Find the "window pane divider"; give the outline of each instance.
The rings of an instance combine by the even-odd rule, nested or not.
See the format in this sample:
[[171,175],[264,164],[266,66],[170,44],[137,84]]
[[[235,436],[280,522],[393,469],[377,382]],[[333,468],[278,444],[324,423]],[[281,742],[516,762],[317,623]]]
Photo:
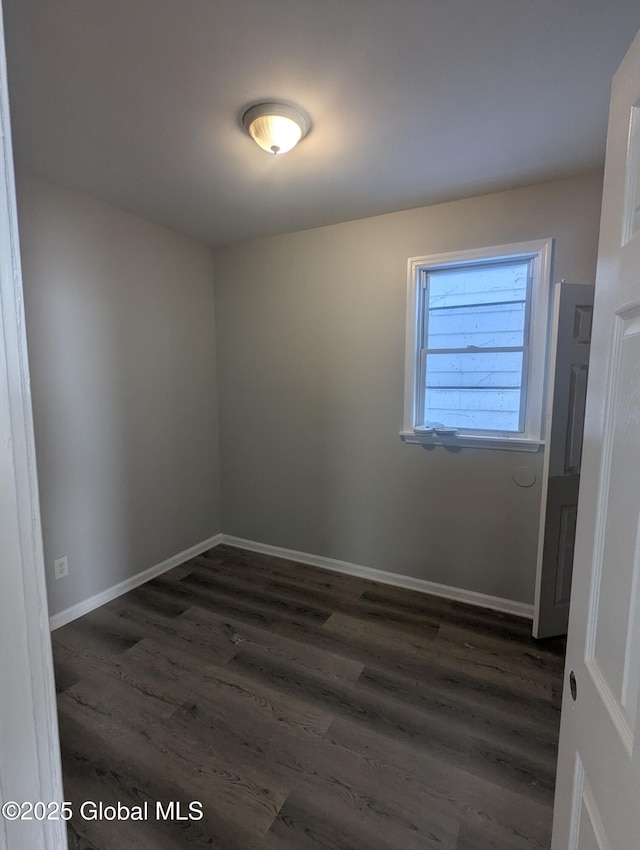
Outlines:
[[428,308],[429,312],[458,309],[469,308],[477,309],[487,307],[510,305],[526,304],[526,299],[519,299],[515,300],[511,300],[488,302],[479,302],[430,307]]
[[499,353],[524,352],[526,346],[483,347],[479,346],[470,346],[462,348],[427,348],[423,349],[427,355],[432,354],[468,354],[491,353]]
[[482,386],[474,385],[449,385],[427,384],[428,389],[444,390],[463,391],[467,390],[476,391],[490,391],[515,390],[519,392],[521,391],[521,385],[499,385],[501,386],[491,385]]

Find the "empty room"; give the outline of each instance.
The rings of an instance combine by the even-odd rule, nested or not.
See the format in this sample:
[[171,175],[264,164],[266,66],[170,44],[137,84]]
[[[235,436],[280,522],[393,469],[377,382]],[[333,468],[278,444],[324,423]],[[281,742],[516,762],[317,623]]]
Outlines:
[[2,341],[3,550],[0,848],[8,850],[175,850],[204,847],[233,850],[631,850],[639,833],[640,766],[634,752],[640,684],[640,479],[637,468],[640,427],[640,40],[640,6],[631,0],[513,3],[502,0],[267,0],[2,0],[6,64],[0,86],[3,128]]

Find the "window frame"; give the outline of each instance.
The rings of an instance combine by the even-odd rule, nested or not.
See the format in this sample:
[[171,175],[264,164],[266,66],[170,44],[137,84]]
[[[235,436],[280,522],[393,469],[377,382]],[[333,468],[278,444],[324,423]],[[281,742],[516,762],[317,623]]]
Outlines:
[[[540,240],[408,258],[405,374],[404,422],[401,437],[406,442],[427,445],[442,444],[452,446],[484,447],[537,451],[544,442],[544,410],[553,238]],[[425,327],[422,286],[423,277],[431,271],[467,266],[506,263],[512,261],[531,261],[531,294],[526,321],[528,325],[528,350],[525,355],[521,393],[523,398],[522,430],[517,432],[460,429],[454,437],[416,431],[421,421],[424,407],[424,389],[419,386],[422,369],[421,360],[423,356],[422,337]]]

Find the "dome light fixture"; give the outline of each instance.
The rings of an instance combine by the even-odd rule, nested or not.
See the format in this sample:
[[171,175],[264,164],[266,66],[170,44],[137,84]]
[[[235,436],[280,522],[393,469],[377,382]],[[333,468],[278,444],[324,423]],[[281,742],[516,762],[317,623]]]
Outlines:
[[278,155],[292,150],[299,141],[306,136],[310,129],[311,123],[309,117],[300,109],[290,104],[279,102],[268,102],[256,104],[247,109],[242,118],[242,122],[246,131],[263,150]]

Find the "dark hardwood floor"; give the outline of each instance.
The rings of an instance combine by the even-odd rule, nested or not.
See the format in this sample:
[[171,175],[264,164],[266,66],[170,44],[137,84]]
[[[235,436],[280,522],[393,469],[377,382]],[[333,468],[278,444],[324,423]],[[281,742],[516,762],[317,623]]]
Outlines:
[[[533,642],[526,620],[236,549],[222,545],[53,633],[65,794],[75,810],[68,832],[72,850],[173,850],[192,847],[225,850],[534,850],[549,848],[563,662],[563,642]],[[137,808],[144,820],[91,820],[79,816],[83,801]],[[181,817],[188,818],[190,802],[202,802],[202,819],[157,819],[156,803],[179,802]]]

